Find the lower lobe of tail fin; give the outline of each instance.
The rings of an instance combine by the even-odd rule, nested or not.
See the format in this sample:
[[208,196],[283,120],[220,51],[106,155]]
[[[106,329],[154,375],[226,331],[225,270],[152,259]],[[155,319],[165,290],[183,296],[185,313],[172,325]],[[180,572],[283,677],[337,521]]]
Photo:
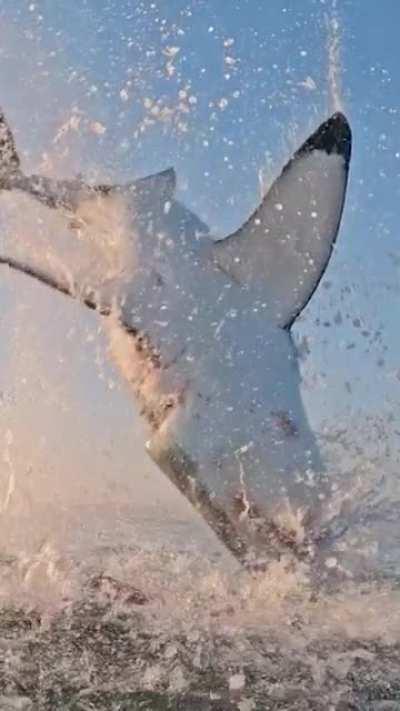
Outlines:
[[12,186],[12,178],[17,174],[19,174],[20,166],[20,160],[15,145],[13,135],[2,111],[0,109],[0,189],[10,189]]

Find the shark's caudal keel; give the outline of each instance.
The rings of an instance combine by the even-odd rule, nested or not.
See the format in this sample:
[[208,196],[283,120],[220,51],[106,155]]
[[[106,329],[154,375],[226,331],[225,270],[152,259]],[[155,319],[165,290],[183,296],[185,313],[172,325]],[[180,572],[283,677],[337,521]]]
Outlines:
[[[322,124],[290,160],[250,219],[234,234],[216,242],[201,221],[174,198],[175,173],[171,170],[123,186],[87,185],[80,180],[58,181],[22,173],[11,133],[3,117],[0,123],[0,216],[7,215],[11,224],[6,254],[0,255],[2,262],[86,303],[106,315],[117,312],[125,353],[118,360],[153,431],[147,447],[152,458],[202,514],[225,543],[241,560],[275,555],[288,548],[305,555],[318,537],[321,503],[329,494],[318,449],[303,409],[296,356],[289,329],[314,292],[330,258],[339,227],[345,196],[351,149],[351,131],[343,114],[336,114]],[[29,228],[17,220],[29,212]]]

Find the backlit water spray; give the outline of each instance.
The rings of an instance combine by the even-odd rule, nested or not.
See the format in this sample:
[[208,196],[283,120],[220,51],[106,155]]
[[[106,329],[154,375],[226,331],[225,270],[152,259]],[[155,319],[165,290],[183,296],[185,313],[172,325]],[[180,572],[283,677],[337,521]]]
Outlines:
[[328,79],[329,113],[339,111],[344,112],[342,92],[342,72],[341,49],[341,43],[342,37],[337,5],[337,0],[332,0],[331,12],[326,16],[327,32],[327,48],[328,70]]

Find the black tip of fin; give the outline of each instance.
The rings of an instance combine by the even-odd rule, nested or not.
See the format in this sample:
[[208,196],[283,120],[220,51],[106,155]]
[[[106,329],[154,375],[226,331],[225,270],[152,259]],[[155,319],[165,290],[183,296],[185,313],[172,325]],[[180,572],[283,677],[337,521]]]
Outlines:
[[317,129],[307,140],[296,153],[295,157],[299,157],[307,153],[317,150],[324,151],[328,154],[336,153],[344,158],[347,167],[350,161],[351,153],[352,136],[350,126],[344,114],[340,112],[336,112]]
[[19,157],[16,150],[13,136],[8,124],[2,111],[0,109],[0,188],[6,189],[10,187],[10,180],[11,176],[19,171],[20,165]]

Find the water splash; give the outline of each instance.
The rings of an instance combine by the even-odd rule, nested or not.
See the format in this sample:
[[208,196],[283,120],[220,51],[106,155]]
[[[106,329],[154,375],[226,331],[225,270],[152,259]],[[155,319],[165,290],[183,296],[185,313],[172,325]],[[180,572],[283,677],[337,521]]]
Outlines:
[[331,13],[326,16],[327,30],[328,75],[329,108],[332,113],[338,111],[343,111],[342,76],[341,47],[341,42],[342,38],[337,6],[337,0],[332,0]]

